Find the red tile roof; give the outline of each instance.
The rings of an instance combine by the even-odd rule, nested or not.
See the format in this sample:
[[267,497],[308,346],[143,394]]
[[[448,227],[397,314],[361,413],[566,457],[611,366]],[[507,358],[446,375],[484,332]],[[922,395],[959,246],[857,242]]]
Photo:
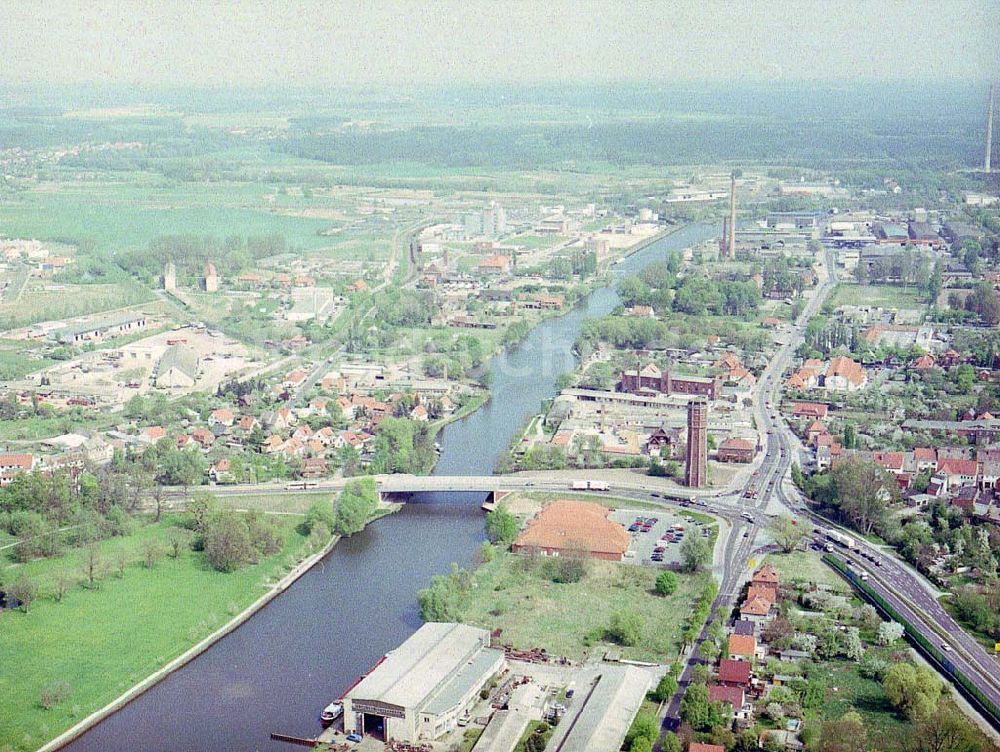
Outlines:
[[742,708],[744,701],[744,693],[743,688],[719,685],[711,685],[708,687],[709,693],[709,701],[713,703],[717,703],[729,704],[735,709]]
[[582,553],[623,555],[630,545],[630,537],[622,525],[608,519],[609,510],[600,504],[571,500],[558,500],[550,503],[530,521],[515,542],[514,549],[531,548],[565,550],[578,550]]
[[751,673],[751,664],[747,661],[743,661],[732,659],[725,659],[720,662],[719,671],[719,678],[721,682],[737,684],[745,684],[749,682]]
[[734,634],[730,634],[728,643],[729,647],[729,654],[732,656],[741,656],[751,658],[755,655],[756,649],[756,641],[754,636],[745,636]]

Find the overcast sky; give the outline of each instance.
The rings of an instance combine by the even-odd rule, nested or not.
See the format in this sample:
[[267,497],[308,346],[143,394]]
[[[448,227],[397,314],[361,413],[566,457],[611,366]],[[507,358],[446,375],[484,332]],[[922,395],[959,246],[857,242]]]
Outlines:
[[123,2],[52,0],[0,0],[0,81],[8,83],[98,83],[154,85],[295,85],[562,81],[808,79],[836,80],[961,77],[973,82],[1000,77],[1000,0],[937,0],[897,2],[878,0],[639,1],[635,0],[460,0],[456,2],[253,0],[130,0]]

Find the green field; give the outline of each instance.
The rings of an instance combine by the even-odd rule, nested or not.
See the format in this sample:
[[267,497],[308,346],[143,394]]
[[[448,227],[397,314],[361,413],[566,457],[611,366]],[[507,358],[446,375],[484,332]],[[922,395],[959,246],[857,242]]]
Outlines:
[[136,282],[129,281],[116,284],[64,285],[57,289],[44,290],[40,285],[29,284],[17,303],[0,304],[0,327],[11,328],[26,326],[43,321],[87,315],[149,302],[155,299],[153,293]]
[[801,583],[815,583],[836,592],[845,593],[851,593],[851,587],[831,568],[825,564],[818,553],[801,552],[797,551],[790,554],[771,554],[765,560],[776,568],[785,582],[796,584]]
[[[821,707],[820,713],[826,719],[836,719],[853,709],[861,714],[868,729],[875,748],[893,748],[888,742],[898,740],[910,725],[891,706],[879,681],[862,677],[858,672],[857,665],[845,660],[823,662],[823,677],[827,686],[826,698]],[[878,744],[879,740],[885,740],[885,747]]]
[[[502,628],[501,641],[521,649],[544,647],[552,655],[581,660],[588,651],[586,643],[591,642],[595,650],[617,649],[629,659],[668,662],[676,657],[685,618],[691,613],[694,602],[704,587],[707,575],[680,575],[678,591],[667,599],[653,594],[654,581],[660,569],[600,561],[590,561],[586,576],[578,583],[554,584],[532,565],[531,558],[498,551],[493,560],[482,565],[474,574],[474,584],[461,598],[460,611],[463,622],[491,629]],[[642,640],[637,646],[619,646],[598,637],[609,624],[612,615],[619,610],[638,614],[643,623]]]
[[0,339],[0,381],[19,379],[32,372],[51,365],[56,361],[43,357],[31,355],[31,343],[24,341]]
[[[304,540],[287,522],[284,551],[234,574],[219,573],[209,567],[201,554],[185,550],[177,560],[164,556],[151,571],[139,564],[142,542],[153,538],[165,546],[173,519],[142,528],[133,536],[105,541],[102,545],[103,564],[116,569],[117,551],[126,550],[129,562],[121,579],[116,572],[105,575],[95,590],[74,583],[60,603],[49,595],[56,572],[66,572],[78,581],[83,580],[79,552],[71,552],[61,559],[36,561],[18,568],[5,562],[4,580],[22,570],[42,584],[42,595],[27,613],[3,613],[0,648],[0,749],[32,750],[113,699],[225,623],[264,593],[266,585],[281,576],[302,553]],[[73,691],[68,699],[48,711],[39,702],[43,688],[54,682],[66,682]]]
[[863,285],[841,282],[836,287],[827,304],[835,308],[842,305],[865,306],[873,306],[896,309],[919,308],[926,306],[926,296],[923,292],[911,287],[907,288],[893,286],[875,285]]
[[162,235],[194,235],[215,237],[284,234],[293,249],[306,250],[331,246],[330,239],[318,234],[332,225],[328,220],[289,216],[269,211],[261,202],[262,187],[237,184],[220,184],[209,190],[174,190],[167,184],[136,182],[74,185],[57,184],[57,190],[20,195],[19,200],[0,204],[0,224],[5,235],[86,244],[101,253],[146,246],[152,239]]

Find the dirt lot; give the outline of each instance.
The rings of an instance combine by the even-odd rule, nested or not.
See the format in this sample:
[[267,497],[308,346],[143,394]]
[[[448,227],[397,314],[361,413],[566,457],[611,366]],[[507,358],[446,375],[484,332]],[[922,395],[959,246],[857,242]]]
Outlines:
[[68,362],[51,367],[44,372],[54,390],[69,390],[82,396],[97,398],[106,403],[123,403],[136,394],[144,394],[155,390],[154,377],[158,362],[171,343],[181,343],[197,352],[199,359],[199,376],[194,386],[187,389],[171,389],[170,394],[176,395],[194,391],[212,391],[219,384],[237,374],[259,367],[259,361],[244,345],[219,334],[215,336],[202,329],[185,327],[181,329],[156,334],[118,348],[111,348],[84,354]]

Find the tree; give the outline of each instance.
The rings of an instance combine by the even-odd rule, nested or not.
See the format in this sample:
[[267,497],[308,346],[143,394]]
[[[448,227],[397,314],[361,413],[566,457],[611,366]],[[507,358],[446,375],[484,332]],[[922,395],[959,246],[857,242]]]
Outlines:
[[904,633],[904,627],[896,621],[883,622],[879,625],[876,637],[877,644],[885,646],[890,645],[902,637]]
[[637,613],[630,611],[618,611],[612,614],[611,621],[607,631],[609,637],[621,644],[627,646],[634,646],[639,644],[641,640],[644,626],[641,618]]
[[486,531],[488,539],[495,544],[511,545],[517,536],[519,525],[516,517],[508,511],[503,502],[497,504],[493,510],[486,514]]
[[303,534],[309,536],[315,529],[326,530],[325,535],[332,534],[335,527],[335,516],[332,503],[328,500],[314,502],[309,509],[304,520],[300,526],[300,530]]
[[712,557],[712,546],[708,539],[700,536],[688,536],[681,545],[680,550],[684,570],[690,572],[696,572],[708,565],[711,561]]
[[17,580],[7,587],[7,596],[17,602],[19,607],[24,613],[28,613],[32,604],[36,598],[38,590],[37,583],[26,575],[22,573]]
[[162,556],[163,551],[160,545],[156,540],[150,539],[146,539],[141,543],[142,561],[146,569],[150,569],[154,568],[156,564]]
[[204,552],[212,567],[221,572],[232,572],[254,561],[256,554],[247,525],[235,512],[221,511],[212,515],[205,527],[204,536]]
[[93,587],[100,575],[100,570],[102,562],[102,553],[99,545],[95,542],[91,542],[82,550],[81,566],[83,573],[87,579],[88,587]]
[[682,752],[683,748],[680,740],[677,735],[671,732],[667,732],[661,742],[660,748],[662,752]]
[[217,508],[217,504],[214,495],[208,492],[202,491],[197,491],[192,494],[191,500],[187,505],[186,510],[190,527],[196,532],[200,534],[204,533],[206,527],[209,520]]
[[891,704],[912,720],[925,719],[934,712],[941,695],[943,684],[934,671],[927,667],[901,662],[895,664],[886,672],[883,687]]
[[663,702],[669,700],[677,692],[678,686],[677,680],[670,673],[666,673],[659,681],[652,694],[654,699],[659,702]]
[[57,602],[61,602],[65,596],[73,582],[72,578],[67,570],[61,569],[55,572],[52,579],[53,595]]
[[983,748],[979,739],[968,721],[951,702],[940,702],[936,710],[925,718],[917,722],[906,735],[903,745],[904,752],[980,752]]
[[844,651],[847,658],[856,662],[861,660],[864,656],[864,648],[861,640],[859,631],[857,627],[850,627],[845,634],[845,638]]
[[856,711],[850,711],[837,720],[827,721],[823,724],[819,748],[821,752],[865,752],[868,748],[867,730],[861,717]]
[[800,543],[810,532],[807,524],[803,521],[797,521],[788,516],[782,515],[772,519],[769,524],[769,530],[775,541],[785,553],[790,553],[796,549]]
[[369,478],[351,482],[344,489],[337,504],[335,515],[335,533],[349,536],[362,530],[371,516],[376,511],[378,500],[374,481]]
[[664,596],[672,595],[677,590],[678,584],[678,580],[676,574],[668,569],[658,574],[655,583],[655,589],[658,594]]
[[625,742],[628,749],[634,750],[637,741],[644,740],[651,744],[656,741],[659,735],[659,724],[656,716],[647,712],[642,712],[637,715],[629,729],[626,735]]
[[898,485],[887,472],[874,462],[858,456],[853,456],[839,462],[829,471],[829,476],[832,480],[835,494],[834,504],[849,523],[865,534],[869,534],[883,522],[888,507],[899,495]]
[[189,531],[181,528],[171,528],[168,534],[168,541],[169,551],[171,558],[175,559],[179,558],[180,552],[186,547],[190,545],[191,540],[191,535]]
[[691,684],[687,689],[682,699],[680,708],[681,718],[696,730],[705,730],[709,725],[710,714],[708,690],[706,686],[699,684]]

